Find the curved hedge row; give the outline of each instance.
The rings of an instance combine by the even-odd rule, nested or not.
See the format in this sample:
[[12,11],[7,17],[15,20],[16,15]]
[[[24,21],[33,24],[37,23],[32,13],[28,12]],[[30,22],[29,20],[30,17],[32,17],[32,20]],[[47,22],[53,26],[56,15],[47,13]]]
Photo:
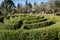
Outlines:
[[[3,30],[0,30],[0,40],[60,40],[60,19],[59,19],[59,16],[57,17],[53,15],[52,17],[51,15],[44,15],[44,17],[41,18],[41,21],[43,19],[44,20],[45,17],[47,18],[47,20],[41,22],[35,23],[33,21],[34,21],[33,19],[30,19],[33,20],[32,22],[33,22],[33,24],[32,23],[31,24],[26,24],[24,23],[25,19],[28,19],[29,18],[28,16],[30,15],[27,14],[26,15],[24,14],[24,16],[20,15],[19,16],[16,15],[16,16],[14,17],[14,15],[10,16],[10,18],[9,17],[7,19],[6,18],[4,19],[4,24],[0,24],[0,28]],[[33,17],[33,18],[36,17],[34,13],[34,16],[31,17],[31,15],[30,16],[31,18]],[[31,29],[30,30],[26,30],[25,28]],[[8,24],[10,25],[14,25],[9,27]],[[11,27],[13,30],[10,29],[10,27]],[[14,29],[18,29],[18,30],[14,30]],[[35,19],[35,22],[36,22],[36,19]],[[39,28],[39,27],[42,27],[42,28]],[[27,23],[28,21],[26,21]],[[4,27],[5,25],[6,27]],[[24,28],[24,26],[26,27]],[[6,30],[5,28],[7,28]],[[40,17],[39,17],[40,20]],[[39,14],[38,15],[39,16]],[[48,19],[50,19],[48,20]],[[53,19],[51,20],[51,19]],[[55,23],[55,22],[57,22]],[[52,25],[52,24],[54,24]],[[1,25],[3,25],[1,26]],[[34,29],[34,28],[36,28]],[[33,14],[32,14],[33,15]],[[37,15],[37,14],[36,14]],[[30,20],[29,20],[30,21]],[[8,21],[8,22],[7,22]],[[14,22],[13,21],[14,21]],[[7,25],[6,25],[7,24]],[[3,27],[2,26],[3,26]],[[46,27],[47,26],[47,27]],[[2,28],[1,27],[2,27]],[[15,27],[16,27],[16,28]],[[37,27],[38,27],[38,28]],[[10,30],[9,30],[10,29]]]
[[25,19],[28,21],[32,20],[36,20],[44,18],[44,16],[40,16],[30,17],[29,16]]
[[[25,19],[29,21],[30,20],[36,20],[42,18],[44,18],[44,16],[37,16],[31,17],[33,16],[29,17],[29,15],[25,15],[28,17],[24,17],[22,14],[23,17],[20,17],[19,16],[20,15],[15,15],[13,16],[8,16],[3,19],[8,20],[12,19],[10,18],[14,19],[18,18],[19,19]],[[17,16],[19,17],[14,17]]]
[[7,31],[0,31],[0,39],[3,40],[59,40],[58,31],[58,27],[60,26],[56,25],[60,23],[55,23],[57,24],[52,25],[49,27],[36,29],[26,30],[20,29],[16,31],[12,31],[14,30],[10,31],[9,30]]
[[31,20],[29,21],[25,20],[24,23],[27,24],[37,23],[40,22],[47,21],[47,19],[45,18],[41,18],[43,19]]
[[14,26],[12,25],[1,23],[0,24],[0,30],[10,30],[14,29]]
[[[19,24],[19,21],[22,20],[23,23],[23,25],[20,26],[25,29],[34,29],[34,28],[41,28],[41,27],[45,27],[54,24],[55,22],[53,21],[53,19],[52,20],[48,20],[48,19],[41,15],[36,16],[36,15],[27,15],[27,14],[24,14],[24,15],[11,15],[11,16],[8,16],[4,18],[4,22],[5,24],[8,24],[13,26],[13,29],[17,29],[17,28],[14,28],[18,26],[19,27],[20,24],[22,23]],[[7,27],[8,25],[6,26]],[[18,25],[16,26],[16,25]],[[34,19],[33,18],[34,18]],[[38,18],[38,19],[37,19]]]
[[24,29],[28,29],[39,28],[45,27],[51,25],[55,23],[55,22],[52,21],[54,20],[49,20],[47,21],[41,22],[29,24],[24,24]]

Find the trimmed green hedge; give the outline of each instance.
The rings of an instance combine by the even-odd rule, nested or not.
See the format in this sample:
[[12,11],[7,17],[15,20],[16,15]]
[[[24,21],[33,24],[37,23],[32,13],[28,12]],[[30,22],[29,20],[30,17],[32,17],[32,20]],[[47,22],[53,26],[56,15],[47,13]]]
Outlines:
[[28,31],[30,30],[22,32],[22,34],[23,38],[22,36],[23,40],[57,40],[58,38],[58,32],[56,28],[54,29],[55,28],[51,29],[47,29],[39,30],[34,29],[36,30],[32,30]]
[[[5,24],[7,23],[0,23],[0,30],[15,30],[20,29],[20,28],[22,25],[19,21],[17,22],[9,23]],[[20,19],[20,21],[21,21],[21,20]]]
[[41,15],[42,16],[30,16],[28,15],[26,19],[26,20],[30,21],[28,20],[37,20],[45,17]]
[[18,28],[14,27],[17,25],[9,24],[0,23],[0,30],[16,30]]
[[58,32],[58,39],[60,40],[60,32]]
[[[47,15],[44,15],[44,17],[41,17],[44,18],[46,16],[47,17],[47,20],[43,22],[38,22],[38,23],[35,23],[33,22],[33,24],[25,24],[20,27],[23,27],[23,28],[19,28],[18,30],[14,30],[15,27],[16,27],[16,29],[17,29],[17,26],[21,24],[19,22],[21,19],[23,22],[26,19],[30,18],[28,17],[29,15],[28,14],[26,15],[24,14],[24,16],[21,15],[18,16],[18,13],[17,16],[14,16],[14,15],[10,16],[10,18],[4,20],[4,24],[3,23],[2,24],[0,23],[0,27],[1,29],[0,29],[0,40],[60,40],[60,22],[59,22],[60,20],[59,17],[56,17],[54,16],[55,18],[53,19],[53,16],[50,16],[49,15],[47,16]],[[35,14],[32,16],[31,14],[30,17],[33,17],[34,19],[37,14],[35,15]],[[30,29],[30,30],[26,30],[26,29],[24,29],[24,26],[26,26],[26,28]],[[38,19],[40,19],[40,16],[38,14],[39,18]],[[42,27],[42,28],[39,28],[39,27]],[[5,28],[4,26],[6,26]],[[48,20],[48,19],[50,19]],[[55,21],[55,20],[57,20]],[[9,21],[7,22],[7,21]],[[13,21],[15,21],[13,22]],[[18,23],[16,24],[16,23]],[[52,25],[52,24],[54,24]],[[12,28],[10,29],[10,28]],[[28,16],[27,15],[28,15]],[[33,20],[33,19],[32,19]],[[52,20],[51,19],[52,19]],[[56,22],[56,23],[55,23]],[[54,23],[55,23],[55,24]],[[47,27],[46,27],[47,26]],[[37,27],[38,27],[38,28]],[[34,29],[35,28],[35,29]],[[13,29],[13,30],[12,29]]]
[[55,22],[52,21],[54,20],[49,20],[47,21],[41,22],[29,24],[25,24],[23,25],[24,29],[28,29],[39,28],[45,27],[51,25],[55,23]]
[[40,22],[47,21],[47,19],[45,18],[41,18],[43,19],[31,20],[29,21],[25,20],[24,23],[27,24],[37,23]]
[[49,27],[36,29],[26,30],[20,29],[16,31],[8,31],[10,30],[6,31],[0,31],[0,39],[3,40],[58,40],[58,26],[56,26],[57,23]]

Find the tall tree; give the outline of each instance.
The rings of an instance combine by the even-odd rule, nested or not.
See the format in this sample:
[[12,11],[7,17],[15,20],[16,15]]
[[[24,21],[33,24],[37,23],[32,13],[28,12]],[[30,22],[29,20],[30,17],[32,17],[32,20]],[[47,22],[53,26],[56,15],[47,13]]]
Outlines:
[[36,2],[34,2],[34,10],[36,14],[38,11],[38,6]]
[[39,13],[39,6],[37,5],[35,5],[34,8],[35,13]]
[[55,2],[54,0],[55,7],[56,7],[60,8],[60,0],[56,0]]
[[40,11],[44,11],[45,10],[45,6],[44,2],[41,2],[40,5]]
[[32,9],[32,4],[30,3],[27,4],[29,8],[29,11],[33,10]]
[[48,13],[50,13],[50,9],[51,10],[53,14],[55,10],[55,6],[54,1],[56,0],[49,0],[47,4]]
[[5,15],[7,13],[11,13],[11,9],[16,7],[15,6],[15,5],[12,0],[5,0],[1,3],[2,9],[3,11],[7,10],[6,11]]
[[32,4],[30,3],[28,3],[28,5],[31,9],[32,8]]
[[54,13],[59,10],[60,10],[60,0],[49,0],[49,4],[51,9],[53,12]]
[[26,5],[28,4],[28,1],[26,0],[25,6]]
[[29,4],[27,0],[26,0],[25,7],[25,9],[24,9],[26,13],[31,11],[32,5],[30,2]]
[[18,3],[17,7],[18,13],[22,13],[22,11],[23,7],[22,9],[23,4],[19,3]]

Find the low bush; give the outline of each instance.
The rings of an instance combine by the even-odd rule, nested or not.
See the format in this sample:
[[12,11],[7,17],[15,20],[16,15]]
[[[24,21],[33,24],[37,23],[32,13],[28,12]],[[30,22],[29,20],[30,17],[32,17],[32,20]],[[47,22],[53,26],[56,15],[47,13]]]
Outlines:
[[5,18],[9,20],[10,18],[10,17],[9,15],[8,17]]
[[1,17],[0,20],[0,22],[4,23],[4,18],[6,17]]
[[60,40],[60,32],[58,32],[58,39]]
[[58,32],[56,28],[51,28],[53,29],[48,29],[36,30],[38,29],[33,30],[29,30],[22,32],[22,36],[24,37],[22,37],[23,39],[24,40],[57,40],[58,38]]
[[5,23],[0,23],[0,30],[14,30],[14,25],[4,24]]
[[0,23],[0,30],[16,30],[20,28],[23,23],[21,20],[19,21],[18,21],[11,23]]
[[0,31],[0,39],[3,40],[58,40],[58,26],[57,28],[56,24],[53,25],[49,27],[36,29],[26,30],[20,29],[16,31]]
[[[60,22],[59,21],[60,21],[59,16],[58,17],[55,17],[55,16],[50,16],[50,15],[47,16],[47,15],[45,15],[41,17],[41,15],[38,14],[35,14],[33,15],[32,14],[30,15],[30,14],[23,14],[23,15],[21,14],[21,15],[17,14],[18,15],[18,17],[15,15],[10,16],[10,18],[6,19],[6,17],[4,18],[4,23],[0,23],[0,40],[60,40]],[[28,23],[26,24],[26,23],[24,23],[25,20],[27,22],[31,21],[32,23],[31,24],[28,24]],[[37,23],[37,21],[36,20],[39,19],[38,21],[41,21]],[[15,17],[12,17],[12,16],[15,16]],[[41,17],[41,20],[40,20],[40,17]],[[47,20],[44,20],[44,19],[47,19]],[[27,29],[30,29],[30,30],[27,30]],[[28,21],[26,20],[29,19]],[[53,19],[53,17],[55,18]],[[32,18],[32,17],[34,17]],[[8,19],[10,19],[8,20]],[[30,20],[30,19],[32,19]],[[54,23],[56,23],[54,24]],[[37,17],[37,18],[36,17]],[[46,17],[46,18],[45,18]],[[33,19],[34,18],[34,19]],[[36,18],[36,19],[35,18]],[[52,20],[51,19],[52,19]],[[31,20],[32,20],[32,21]],[[43,20],[43,21],[42,21]],[[55,20],[56,20],[56,21]],[[52,25],[53,24],[53,25]]]
[[32,20],[36,20],[44,18],[44,16],[40,16],[30,17],[29,16],[25,19],[28,21]]
[[12,18],[15,18],[15,16],[12,16]]
[[24,24],[24,29],[28,29],[39,28],[51,25],[55,23],[55,22],[52,21],[54,20],[50,20],[46,21],[37,23],[29,24]]
[[38,22],[47,21],[47,19],[45,18],[41,18],[43,19],[31,20],[29,21],[25,20],[24,23],[27,24],[38,23]]

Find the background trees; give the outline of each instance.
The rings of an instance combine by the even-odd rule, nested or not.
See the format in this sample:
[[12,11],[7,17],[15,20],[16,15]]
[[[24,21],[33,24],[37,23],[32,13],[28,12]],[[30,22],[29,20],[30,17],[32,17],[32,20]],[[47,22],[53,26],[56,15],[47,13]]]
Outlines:
[[24,6],[20,3],[18,3],[17,8],[18,13],[22,13],[23,7],[21,6]]
[[54,12],[52,13],[58,12],[56,11],[60,10],[60,0],[49,0],[48,2],[52,11]]
[[13,7],[14,9],[15,7],[15,5],[12,0],[4,0],[1,4],[1,6],[3,14],[7,14],[13,12],[11,11]]
[[32,8],[32,5],[29,1],[29,4],[27,0],[26,1],[24,9],[25,13],[29,13],[30,12]]
[[[5,0],[1,3],[1,5],[0,5],[0,12],[2,12],[2,14],[9,14],[10,13],[10,14],[13,14],[13,13],[29,13],[32,12],[34,10],[35,13],[41,13],[44,12],[44,13],[55,13],[59,11],[60,12],[60,0],[49,0],[48,2],[45,3],[45,2],[41,2],[40,4],[37,4],[37,2],[34,2],[34,5],[32,5],[30,2],[28,2],[28,0],[26,0],[25,5],[23,5],[22,3],[18,3],[16,7],[14,3],[12,0]],[[32,9],[34,9],[32,10]]]
[[35,1],[34,4],[34,9],[35,13],[38,13],[39,11],[39,7]]
[[60,0],[55,0],[57,1],[54,1],[55,6],[56,10],[56,11],[60,10]]

